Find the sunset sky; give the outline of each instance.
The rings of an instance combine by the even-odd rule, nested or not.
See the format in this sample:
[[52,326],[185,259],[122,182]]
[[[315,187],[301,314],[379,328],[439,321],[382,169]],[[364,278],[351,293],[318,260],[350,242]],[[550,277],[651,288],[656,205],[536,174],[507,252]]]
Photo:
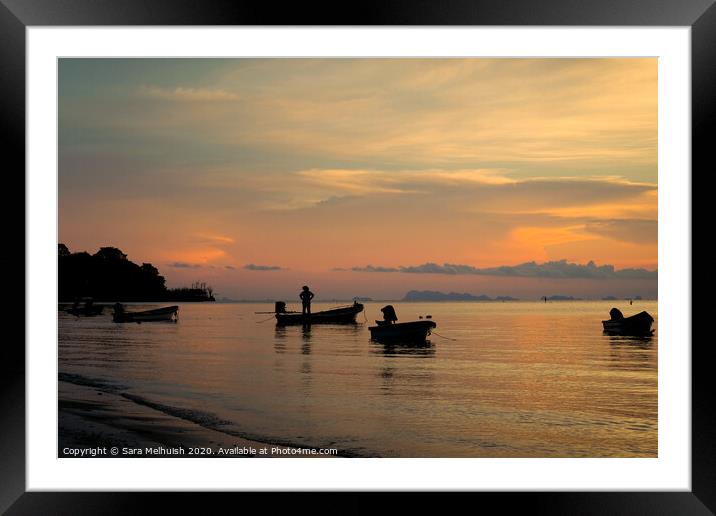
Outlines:
[[411,289],[535,298],[555,294],[594,297],[608,296],[657,296],[657,59],[474,59],[61,59],[59,63],[59,239],[73,251],[95,252],[100,246],[119,246],[133,262],[155,264],[173,288],[199,280],[212,284],[218,296],[236,299],[295,299],[302,284],[308,284],[320,299],[368,296],[380,299],[400,298]]

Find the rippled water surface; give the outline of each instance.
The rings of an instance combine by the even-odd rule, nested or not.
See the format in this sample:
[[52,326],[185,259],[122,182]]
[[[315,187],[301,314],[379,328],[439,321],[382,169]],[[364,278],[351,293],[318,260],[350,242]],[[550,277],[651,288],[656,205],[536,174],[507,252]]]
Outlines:
[[[439,326],[428,347],[393,347],[372,343],[362,313],[356,325],[320,325],[277,328],[270,316],[253,314],[274,309],[272,304],[182,304],[178,323],[114,324],[109,315],[79,319],[59,313],[59,375],[81,382],[102,382],[136,397],[183,414],[195,414],[197,422],[225,428],[259,441],[317,447],[335,447],[344,455],[398,457],[520,457],[657,456],[657,320],[655,337],[646,339],[604,336],[600,325],[612,306],[618,306],[627,316],[644,309],[657,318],[657,302],[579,302],[393,303],[402,322],[430,313]],[[371,321],[379,317],[382,303],[366,303],[366,315]],[[315,312],[330,305],[318,303],[312,308]]]

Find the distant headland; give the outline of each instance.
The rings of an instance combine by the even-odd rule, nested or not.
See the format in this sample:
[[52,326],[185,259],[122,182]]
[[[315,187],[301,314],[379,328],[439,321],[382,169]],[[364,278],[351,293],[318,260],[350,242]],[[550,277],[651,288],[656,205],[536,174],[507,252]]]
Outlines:
[[165,284],[165,279],[151,263],[143,263],[139,265],[127,259],[127,255],[119,249],[112,247],[102,247],[93,256],[84,251],[72,253],[65,244],[59,243],[58,248],[58,296],[60,302],[70,302],[78,298],[89,297],[103,301],[169,301],[192,302],[215,301],[212,287],[197,281],[189,287],[168,289]]
[[519,299],[508,296],[497,296],[495,299],[483,294],[478,296],[467,293],[460,293],[452,292],[446,293],[435,291],[423,291],[411,290],[403,297],[402,301],[515,301]]

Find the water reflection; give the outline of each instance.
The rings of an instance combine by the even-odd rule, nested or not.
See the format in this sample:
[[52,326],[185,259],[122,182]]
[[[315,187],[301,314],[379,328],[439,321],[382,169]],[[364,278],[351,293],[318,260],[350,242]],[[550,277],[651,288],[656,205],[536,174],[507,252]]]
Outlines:
[[310,395],[310,389],[312,382],[312,369],[310,353],[311,355],[311,324],[303,324],[301,330],[302,339],[301,354],[305,356],[300,368],[302,386],[303,386],[302,392],[306,396]]
[[[425,400],[434,394],[434,375],[431,369],[422,367],[412,368],[409,363],[393,355],[386,357],[384,364],[377,372],[377,376],[380,381],[379,387],[381,394],[389,396],[400,395],[411,396],[415,396]],[[399,367],[401,363],[405,363],[405,367]]]
[[392,379],[394,376],[396,369],[395,367],[388,365],[381,370],[380,376],[385,379]]
[[57,360],[63,364],[78,364],[98,370],[120,370],[127,364],[133,364],[141,367],[152,363],[154,350],[161,342],[172,341],[176,337],[178,330],[175,324],[168,325],[160,324],[135,324],[127,325],[114,323],[108,314],[91,317],[76,317],[63,312],[58,312],[58,325],[61,330],[58,334],[58,345],[60,352]]
[[274,333],[274,348],[277,353],[285,352],[292,345],[300,343],[301,354],[310,354],[314,344],[327,344],[331,347],[337,343],[358,343],[364,332],[363,326],[356,323],[351,324],[309,324],[286,326],[276,326]]
[[302,326],[302,333],[303,343],[301,349],[302,354],[307,355],[311,353],[311,324],[307,324]]
[[386,365],[386,366],[382,368],[379,374],[382,380],[381,389],[386,395],[392,393],[394,385],[396,372],[396,368],[390,365]]
[[371,353],[389,356],[412,356],[422,358],[430,358],[435,357],[436,349],[434,344],[428,340],[423,343],[400,344],[392,343],[381,343],[370,340],[371,348]]
[[274,339],[274,349],[276,353],[281,354],[286,352],[286,326],[276,326],[275,330]]
[[619,346],[638,347],[642,349],[651,349],[654,340],[653,336],[626,336],[608,335],[610,344],[614,346]]
[[609,358],[609,365],[618,369],[631,370],[643,370],[656,368],[656,351],[653,337],[649,336],[613,336],[608,336],[610,349]]
[[[433,335],[432,342],[417,346],[386,345],[370,341],[369,324],[296,326],[276,327],[274,323],[254,321],[254,312],[271,308],[263,305],[237,304],[183,304],[178,325],[116,325],[109,316],[75,319],[59,313],[59,372],[124,385],[147,399],[183,410],[204,410],[271,442],[295,439],[317,447],[327,443],[368,456],[404,457],[553,456],[657,456],[657,378],[658,334],[650,338],[603,336],[599,322],[609,307],[604,303],[512,303],[405,304],[403,319],[414,319],[430,310],[447,335],[457,338],[449,341]],[[656,313],[656,303],[648,306],[649,312]]]
[[306,359],[301,364],[300,371],[302,375],[305,375],[304,379],[305,383],[310,383],[310,375],[312,370],[310,360]]

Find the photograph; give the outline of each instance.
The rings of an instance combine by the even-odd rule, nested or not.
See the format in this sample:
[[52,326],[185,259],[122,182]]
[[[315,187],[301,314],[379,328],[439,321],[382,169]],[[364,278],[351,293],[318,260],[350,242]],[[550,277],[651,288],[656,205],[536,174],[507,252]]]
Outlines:
[[658,306],[659,260],[659,58],[645,57],[58,57],[57,62],[57,458],[89,458],[659,458]]
[[3,357],[0,514],[145,514],[158,502],[169,511],[212,513],[266,495],[272,504],[313,497],[313,511],[360,513],[374,510],[373,494],[405,493],[424,509],[430,494],[460,494],[499,505],[502,514],[713,516],[716,504],[710,347],[693,332],[710,304],[699,301],[705,283],[694,269],[703,253],[694,252],[695,201],[707,191],[697,185],[713,163],[715,0],[622,0],[619,4],[474,0],[323,6],[181,0],[0,0],[0,115],[11,198],[23,197],[24,238],[10,238],[24,259],[23,339],[8,338]]

